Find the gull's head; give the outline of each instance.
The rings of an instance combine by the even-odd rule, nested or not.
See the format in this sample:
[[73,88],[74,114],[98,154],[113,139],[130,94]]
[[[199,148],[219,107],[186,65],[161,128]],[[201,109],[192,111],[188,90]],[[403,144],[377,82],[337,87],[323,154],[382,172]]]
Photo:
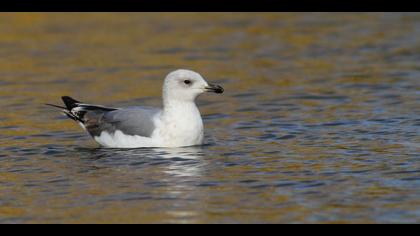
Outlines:
[[190,70],[180,69],[168,74],[165,79],[163,87],[163,97],[171,100],[186,101],[193,101],[201,94],[205,92],[223,93],[224,90],[221,86],[207,83],[205,79],[198,73]]

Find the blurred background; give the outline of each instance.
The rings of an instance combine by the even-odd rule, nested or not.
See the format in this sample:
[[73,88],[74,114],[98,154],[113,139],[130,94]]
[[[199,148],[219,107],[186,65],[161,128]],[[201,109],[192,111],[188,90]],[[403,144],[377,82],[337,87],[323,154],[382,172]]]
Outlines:
[[[79,13],[1,13],[0,18],[0,180],[0,223],[324,223],[328,222],[359,223],[420,223],[420,165],[419,161],[420,93],[420,14],[384,13]],[[85,102],[114,106],[145,105],[160,106],[162,80],[169,72],[179,68],[196,70],[209,81],[223,85],[226,92],[220,96],[210,94],[201,96],[198,102],[206,126],[206,144],[201,147],[170,149],[150,149],[116,150],[102,149],[76,124],[43,103],[61,104],[60,96],[68,95]]]

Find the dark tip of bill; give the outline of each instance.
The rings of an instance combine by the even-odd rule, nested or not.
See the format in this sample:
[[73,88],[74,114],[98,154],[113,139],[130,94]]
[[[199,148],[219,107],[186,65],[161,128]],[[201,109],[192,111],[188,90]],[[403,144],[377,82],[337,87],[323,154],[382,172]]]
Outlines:
[[223,87],[222,87],[218,85],[217,85],[215,89],[214,88],[215,93],[220,94],[224,92],[224,91]]

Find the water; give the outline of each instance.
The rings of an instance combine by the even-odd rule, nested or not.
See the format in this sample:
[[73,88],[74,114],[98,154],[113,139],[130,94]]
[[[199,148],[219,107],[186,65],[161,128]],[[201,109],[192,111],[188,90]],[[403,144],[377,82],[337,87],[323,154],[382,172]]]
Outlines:
[[[140,13],[112,14],[5,14],[0,15],[0,151],[0,223],[267,223],[324,223],[328,222],[359,223],[420,223],[420,217],[420,103],[420,14],[365,14],[357,13],[335,14],[234,13],[226,14],[191,13],[177,14]],[[201,96],[198,102],[205,121],[206,143],[203,147],[112,150],[99,148],[77,125],[42,103],[59,103],[59,96],[68,95],[87,102],[114,106],[143,105],[159,106],[162,78],[173,69],[186,68],[198,71],[208,80],[223,85],[226,92],[220,96],[211,94]]]

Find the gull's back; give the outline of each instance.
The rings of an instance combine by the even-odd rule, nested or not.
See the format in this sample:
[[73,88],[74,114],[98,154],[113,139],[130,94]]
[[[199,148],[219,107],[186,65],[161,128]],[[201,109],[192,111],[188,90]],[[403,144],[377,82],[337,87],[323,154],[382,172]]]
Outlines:
[[112,135],[119,131],[123,134],[128,135],[146,137],[151,137],[152,134],[155,128],[154,118],[159,114],[161,110],[156,108],[139,106],[123,108],[115,108],[100,106],[101,105],[86,104],[69,97],[65,96],[61,98],[66,106],[67,107],[63,107],[52,105],[56,107],[62,108],[64,113],[70,118],[76,121],[85,129],[89,132],[92,137],[97,137],[104,133]]
[[98,121],[93,124],[92,128],[88,129],[89,133],[93,136],[99,136],[103,132],[107,132],[110,134],[116,133],[114,132],[119,131],[126,135],[135,135],[145,137],[151,137],[152,134],[155,128],[154,118],[159,114],[161,110],[156,108],[135,106],[137,107],[130,107],[107,112],[104,113],[102,117]]

